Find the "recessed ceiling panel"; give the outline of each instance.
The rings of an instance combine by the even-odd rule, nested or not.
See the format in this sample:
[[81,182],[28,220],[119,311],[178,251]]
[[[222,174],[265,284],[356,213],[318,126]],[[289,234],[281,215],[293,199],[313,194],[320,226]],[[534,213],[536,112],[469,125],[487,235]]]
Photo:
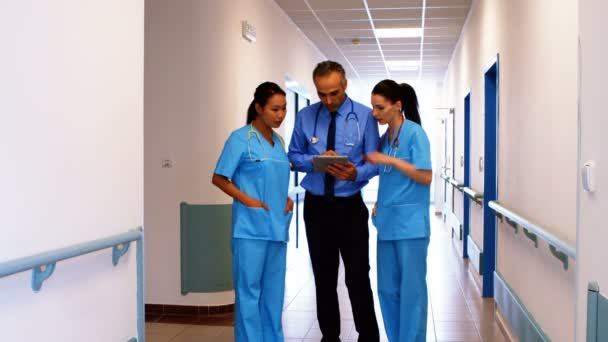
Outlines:
[[429,7],[464,7],[469,8],[471,4],[471,0],[427,0],[426,4],[428,8]]
[[369,29],[371,30],[328,30],[331,36],[338,38],[354,38],[365,39],[363,38],[375,39],[373,30]]
[[369,20],[351,20],[349,21],[328,21],[324,22],[324,26],[329,30],[357,30],[361,29],[368,30],[373,30]]
[[306,5],[304,1],[300,0],[295,1],[293,0],[275,0],[276,3],[286,12],[304,10],[308,10],[308,6]]
[[419,28],[422,26],[422,22],[421,18],[412,18],[410,19],[404,19],[384,20],[374,19],[374,24],[377,29],[390,28]]
[[461,29],[465,21],[461,18],[425,18],[425,28],[446,27],[455,27]]
[[379,39],[380,42],[382,46],[387,45],[408,45],[415,44],[419,45],[421,41],[421,38],[417,37],[415,38],[383,38]]
[[[328,58],[343,64],[349,77],[378,81],[387,77],[385,61],[411,61],[420,63],[419,69],[410,71],[390,71],[390,77],[399,80],[442,79],[458,39],[471,4],[471,0],[366,0],[374,27],[379,29],[400,28],[422,28],[423,13],[425,18],[423,37],[405,38],[376,38],[363,0],[307,0],[311,7],[312,12],[304,0],[276,0],[277,4],[287,13],[303,32]],[[426,7],[422,8],[425,1]]]
[[316,11],[316,13],[322,22],[332,21],[349,20],[367,20],[368,18],[367,13],[364,8],[359,10],[328,10]]
[[360,9],[365,9],[364,4],[362,0],[308,0],[308,2],[312,8],[316,11],[327,10],[337,10]]
[[444,8],[438,7],[440,8],[427,8],[426,13],[426,18],[432,19],[435,18],[466,18],[469,9],[465,7],[453,8]]
[[304,22],[317,22],[317,21],[312,12],[308,10],[305,10],[301,11],[292,11],[286,12],[289,17],[297,24],[299,25],[299,23]]
[[420,52],[419,50],[417,51],[384,51],[384,54],[387,59],[410,59],[419,58],[420,56]]
[[389,19],[394,20],[414,18],[422,18],[422,8],[414,8],[412,9],[390,9],[374,10],[370,10],[371,14],[373,20],[382,19]]
[[370,9],[378,9],[401,8],[410,8],[412,7],[417,8],[421,8],[423,4],[423,0],[367,0]]
[[425,33],[424,31],[425,36],[453,36],[458,37],[460,33],[460,28],[440,27],[430,28],[426,28],[425,26]]

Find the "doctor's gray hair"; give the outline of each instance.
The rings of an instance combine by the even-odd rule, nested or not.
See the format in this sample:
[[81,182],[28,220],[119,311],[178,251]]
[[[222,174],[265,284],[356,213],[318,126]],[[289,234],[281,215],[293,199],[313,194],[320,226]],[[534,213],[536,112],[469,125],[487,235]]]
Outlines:
[[329,60],[318,63],[313,71],[313,80],[318,77],[327,76],[332,72],[336,72],[341,75],[342,79],[346,81],[346,74],[344,69],[342,65],[334,61]]
[[247,124],[250,124],[256,118],[258,114],[254,105],[257,104],[261,107],[264,107],[268,101],[273,95],[278,94],[285,96],[286,94],[276,83],[270,82],[264,82],[257,87],[255,91],[253,100],[249,106],[247,116]]

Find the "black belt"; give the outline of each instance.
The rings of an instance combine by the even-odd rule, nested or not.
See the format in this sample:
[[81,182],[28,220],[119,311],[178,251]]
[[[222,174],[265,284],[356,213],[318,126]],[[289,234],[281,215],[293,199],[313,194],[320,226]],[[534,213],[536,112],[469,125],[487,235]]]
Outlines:
[[343,197],[335,196],[331,198],[329,198],[323,195],[316,195],[308,191],[306,191],[305,196],[308,197],[312,198],[316,200],[323,200],[329,203],[342,202],[349,202],[357,200],[359,200],[362,198],[361,191],[358,192],[350,196]]

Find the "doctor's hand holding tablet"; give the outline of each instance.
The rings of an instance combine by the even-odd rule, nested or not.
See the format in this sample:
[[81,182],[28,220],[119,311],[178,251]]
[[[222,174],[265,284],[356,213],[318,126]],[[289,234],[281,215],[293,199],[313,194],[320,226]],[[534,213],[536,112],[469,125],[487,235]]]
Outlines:
[[329,150],[320,155],[313,157],[312,161],[315,172],[329,173],[331,175],[340,180],[355,180],[357,176],[357,170],[354,164],[348,160],[347,156],[338,155],[334,150]]

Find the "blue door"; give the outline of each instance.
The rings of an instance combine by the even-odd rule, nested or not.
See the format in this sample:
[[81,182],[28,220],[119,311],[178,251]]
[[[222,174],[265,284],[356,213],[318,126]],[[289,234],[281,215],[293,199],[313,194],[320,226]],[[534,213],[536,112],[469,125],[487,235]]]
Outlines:
[[483,250],[484,258],[482,268],[483,279],[482,292],[482,297],[493,297],[493,277],[496,261],[496,218],[493,213],[488,204],[489,202],[497,199],[497,165],[498,119],[499,73],[497,56],[496,60],[486,71],[484,77],[484,94],[485,102],[484,107],[485,111],[484,142],[484,202],[483,227],[484,233]]

